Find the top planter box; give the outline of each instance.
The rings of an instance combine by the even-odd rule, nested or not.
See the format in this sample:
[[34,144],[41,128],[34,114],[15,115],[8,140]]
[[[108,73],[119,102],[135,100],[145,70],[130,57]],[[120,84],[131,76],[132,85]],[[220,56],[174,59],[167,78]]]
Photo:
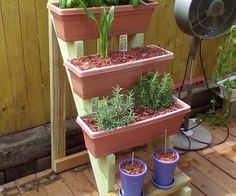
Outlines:
[[[58,3],[48,3],[47,6],[51,12],[53,16],[56,32],[58,37],[65,41],[72,41],[90,39],[94,39],[99,38],[99,33],[97,28],[95,22],[90,19],[82,8],[69,8],[63,9],[59,8]],[[139,5],[136,9],[131,5],[125,5],[115,6],[115,15],[110,34],[112,36],[124,34],[132,34],[145,32],[147,29],[153,12],[157,5],[156,2],[151,1],[145,5]],[[97,18],[100,18],[101,7],[90,7],[92,8],[87,8],[95,14]]]

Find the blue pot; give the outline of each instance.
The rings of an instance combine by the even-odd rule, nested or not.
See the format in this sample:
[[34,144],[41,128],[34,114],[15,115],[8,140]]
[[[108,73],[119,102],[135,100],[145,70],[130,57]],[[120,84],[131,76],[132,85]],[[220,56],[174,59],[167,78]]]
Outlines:
[[119,167],[121,183],[121,191],[120,191],[122,196],[141,196],[143,190],[143,186],[145,175],[147,171],[147,166],[145,162],[141,160],[138,159],[134,159],[134,161],[136,161],[141,162],[144,166],[144,170],[142,173],[135,175],[137,174],[128,174],[121,169],[121,167],[124,163],[128,161],[128,162],[132,160],[131,159],[127,159],[120,162]]
[[165,187],[170,187],[174,182],[174,172],[177,165],[177,163],[179,159],[179,154],[176,150],[172,149],[167,149],[168,152],[172,152],[176,153],[177,157],[176,160],[168,162],[166,161],[159,160],[155,155],[158,151],[161,151],[165,149],[162,147],[157,147],[152,156],[153,158],[154,171],[153,178],[155,185],[157,184],[157,185]]

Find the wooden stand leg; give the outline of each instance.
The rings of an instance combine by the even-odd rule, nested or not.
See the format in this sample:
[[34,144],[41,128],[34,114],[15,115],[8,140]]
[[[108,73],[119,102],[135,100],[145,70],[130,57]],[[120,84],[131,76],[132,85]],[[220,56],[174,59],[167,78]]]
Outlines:
[[100,196],[103,196],[110,192],[114,191],[115,175],[115,155],[113,154],[108,155],[101,158],[95,158],[89,151],[89,156],[96,182],[99,193]]
[[144,33],[137,33],[139,34],[129,35],[128,38],[129,42],[128,40],[129,47],[140,47],[144,45]]
[[[84,54],[84,46],[83,41],[70,42],[66,42],[58,38],[58,42],[61,50],[62,51],[62,56],[64,60],[75,57],[83,56]],[[75,103],[77,111],[79,115],[84,115],[92,111],[92,105],[91,100],[84,100],[74,93],[73,90],[71,81],[70,74],[68,69],[66,69],[70,85]]]
[[49,40],[50,62],[50,104],[51,110],[50,108],[51,114],[51,147],[52,151],[51,156],[52,169],[55,170],[55,162],[56,160],[65,156],[66,149],[65,140],[65,100],[66,94],[65,71],[63,67],[60,62],[62,62],[61,56],[59,52],[59,49],[56,36],[54,30],[53,30],[51,21],[49,21],[49,31],[51,36],[49,36]]
[[192,189],[188,186],[186,186],[182,188],[182,189],[173,195],[177,196],[191,196],[192,194]]

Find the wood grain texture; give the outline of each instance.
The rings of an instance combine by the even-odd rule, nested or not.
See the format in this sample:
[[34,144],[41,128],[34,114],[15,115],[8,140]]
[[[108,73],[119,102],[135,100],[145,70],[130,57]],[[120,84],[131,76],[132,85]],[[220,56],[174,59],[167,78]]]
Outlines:
[[17,187],[16,183],[15,182],[11,182],[6,184],[5,184],[1,186],[0,187],[0,196],[4,196],[8,195],[6,196],[11,195],[20,196],[20,192],[18,188]]
[[52,196],[52,195],[61,196],[74,196],[74,195],[68,186],[65,182],[63,178],[61,176],[54,173],[50,170],[46,170],[46,171],[41,172],[37,174],[36,175],[39,180],[41,187],[46,191],[47,195]]
[[[7,1],[1,0],[2,11],[3,27],[5,37],[6,49],[6,56],[9,64],[2,66],[8,66],[9,73],[3,73],[9,75],[11,83],[9,87],[12,91],[12,106],[13,114],[7,117],[11,120],[13,124],[15,124],[14,130],[9,131],[18,131],[26,128],[32,126],[30,116],[29,102],[28,98],[27,87],[27,82],[25,66],[24,61],[24,56],[22,38],[21,25],[19,8],[18,1],[15,0],[11,1]],[[0,85],[0,86],[4,86],[4,83]]]
[[51,147],[52,151],[51,155],[52,163],[52,167],[55,171],[56,166],[55,164],[55,160],[62,158],[66,155],[66,146],[65,142],[66,138],[65,129],[65,110],[66,104],[65,106],[66,92],[66,79],[65,70],[62,65],[62,58],[58,49],[59,47],[53,26],[53,25],[49,18],[49,40],[50,46],[49,44],[50,58],[49,56],[50,62],[50,103],[51,125]]
[[88,152],[86,150],[84,151],[70,155],[60,159],[55,160],[55,164],[54,171],[58,173],[59,172],[65,171],[72,168],[85,164],[89,162]]
[[11,86],[11,78],[9,74],[9,69],[6,46],[7,44],[5,41],[5,35],[3,23],[2,10],[2,5],[0,0],[0,57],[1,61],[0,66],[1,69],[0,74],[0,82],[1,86],[0,95],[0,135],[4,135],[4,134],[16,131],[16,126],[15,121],[11,121],[14,115],[14,104],[12,91]]
[[23,54],[23,59],[27,84],[27,88],[25,93],[28,97],[29,107],[30,123],[36,126],[41,124],[45,122],[44,111],[44,106],[42,88],[42,81],[40,63],[40,53],[39,49],[37,23],[37,19],[35,11],[35,1],[21,0],[19,3],[19,9],[21,29],[22,44]]
[[[179,163],[180,167],[187,175],[191,177],[193,184],[198,187],[207,195],[211,195],[218,196],[226,195],[229,193],[226,191],[220,186],[206,175],[199,170],[198,167],[193,166],[191,162],[186,161],[186,159],[180,159]],[[196,161],[195,158],[194,161]]]
[[42,84],[41,82],[42,87],[43,105],[44,112],[45,122],[49,122],[50,116],[50,95],[49,68],[49,42],[48,35],[49,37],[48,28],[48,17],[44,17],[48,15],[48,11],[45,7],[47,2],[47,0],[41,0],[39,1],[35,1],[36,22],[37,24],[37,34],[39,51],[40,60],[39,58],[40,68],[40,72],[41,78]]
[[191,163],[191,167],[196,168],[197,168],[198,171],[209,178],[212,182],[216,183],[216,186],[220,187],[230,194],[232,194],[236,192],[236,188],[235,183],[236,185],[236,180],[229,176],[223,171],[210,163],[203,157],[197,153],[193,153],[195,152],[191,153],[188,153],[188,155],[184,156],[182,160],[183,161],[187,161],[185,162]]
[[[98,192],[96,190],[95,192],[95,187],[93,185],[82,171],[88,169],[86,168],[80,167],[82,168],[78,168],[62,173],[61,175],[65,181],[65,182],[73,192],[75,196],[76,195],[93,196],[99,196]],[[87,167],[89,166],[87,165],[86,165]]]
[[27,176],[22,178],[15,181],[16,184],[18,189],[19,189],[21,195],[24,196],[47,196],[47,194],[43,187],[41,186],[39,186],[36,175],[34,174]]

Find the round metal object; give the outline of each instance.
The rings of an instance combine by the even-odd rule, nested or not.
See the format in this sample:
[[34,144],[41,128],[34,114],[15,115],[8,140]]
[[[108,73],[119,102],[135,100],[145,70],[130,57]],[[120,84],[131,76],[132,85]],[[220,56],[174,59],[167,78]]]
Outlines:
[[201,39],[211,39],[217,37],[221,35],[229,28],[230,28],[235,21],[236,17],[236,0],[175,0],[175,15],[176,21],[181,30],[186,33],[192,36],[195,36]]

